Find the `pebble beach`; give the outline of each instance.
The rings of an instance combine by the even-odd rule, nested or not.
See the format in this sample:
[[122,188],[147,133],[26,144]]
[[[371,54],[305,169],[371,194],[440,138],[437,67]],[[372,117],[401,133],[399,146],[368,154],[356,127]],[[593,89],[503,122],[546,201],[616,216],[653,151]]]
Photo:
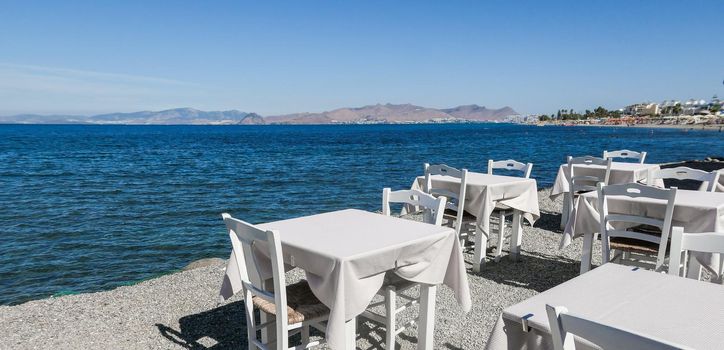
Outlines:
[[[0,349],[162,349],[247,348],[243,303],[237,296],[220,303],[218,293],[226,262],[221,259],[208,259],[191,264],[184,271],[103,292],[63,296],[32,301],[17,306],[0,306]],[[521,259],[515,263],[504,256],[497,264],[490,259],[480,274],[471,271],[472,250],[466,251],[468,274],[473,301],[473,310],[466,315],[459,308],[450,290],[443,286],[438,289],[436,304],[435,349],[480,349],[484,347],[494,324],[505,307],[512,305],[574,277],[578,274],[581,249],[580,238],[563,250],[558,249],[561,231],[559,227],[561,203],[549,200],[548,189],[539,191],[541,218],[532,226],[525,225]],[[384,349],[384,329],[370,321],[358,317],[358,349]],[[398,343],[402,349],[415,349],[417,329],[413,327],[398,336]],[[303,277],[303,273],[297,269],[288,272],[287,278],[290,283]],[[403,314],[401,322],[407,317],[415,317],[416,311],[414,307],[409,313]]]

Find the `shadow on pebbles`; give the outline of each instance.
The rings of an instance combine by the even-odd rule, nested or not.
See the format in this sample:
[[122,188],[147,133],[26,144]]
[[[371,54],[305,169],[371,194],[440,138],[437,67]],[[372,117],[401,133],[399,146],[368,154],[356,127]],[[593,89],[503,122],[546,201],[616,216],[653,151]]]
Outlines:
[[[238,296],[219,304],[218,291],[224,271],[224,260],[208,260],[188,267],[184,271],[104,292],[71,295],[28,302],[17,306],[0,306],[0,349],[76,349],[80,348],[97,349],[167,349],[171,348],[204,349],[247,348],[244,307]],[[541,190],[539,195],[542,218],[532,226],[524,226],[522,257],[515,263],[505,256],[497,263],[489,259],[481,274],[473,274],[469,268],[473,253],[469,249],[465,252],[473,301],[473,310],[465,315],[458,306],[451,291],[445,287],[439,287],[436,303],[435,349],[483,349],[495,322],[504,308],[572,278],[578,274],[581,243],[580,238],[563,250],[558,249],[560,237],[560,199],[557,204],[548,199],[548,190]],[[384,349],[384,329],[372,322],[360,319],[358,326],[358,349]],[[398,335],[398,346],[403,349],[413,349],[416,345],[417,330],[415,326]],[[293,282],[303,277],[302,271],[294,270],[288,273],[288,282]],[[400,322],[418,313],[415,307],[402,315]]]

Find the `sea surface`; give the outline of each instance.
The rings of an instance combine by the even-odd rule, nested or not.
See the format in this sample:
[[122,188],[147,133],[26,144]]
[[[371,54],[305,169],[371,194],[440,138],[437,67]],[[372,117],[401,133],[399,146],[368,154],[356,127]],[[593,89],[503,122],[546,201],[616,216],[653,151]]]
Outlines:
[[534,163],[533,174],[540,188],[551,186],[558,168],[567,155],[600,155],[602,151],[625,148],[650,152],[646,162],[661,163],[724,155],[724,132],[634,128],[530,126],[503,124],[440,124],[434,125],[256,126],[148,126],[0,125],[0,304],[13,304],[49,296],[109,289],[180,269],[193,260],[208,257],[228,257],[230,245],[220,214],[225,211],[252,224],[347,208],[379,210],[382,188],[406,189],[423,170],[423,162],[440,163],[485,172],[488,158],[513,159]]

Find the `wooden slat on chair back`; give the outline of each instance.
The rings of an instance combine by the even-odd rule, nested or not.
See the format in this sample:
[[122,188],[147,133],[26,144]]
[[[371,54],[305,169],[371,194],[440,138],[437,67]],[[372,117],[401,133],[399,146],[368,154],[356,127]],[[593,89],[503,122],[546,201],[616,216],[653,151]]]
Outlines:
[[655,180],[660,179],[692,180],[699,181],[706,184],[702,189],[710,192],[714,192],[716,191],[720,175],[718,171],[707,172],[702,170],[694,169],[687,167],[674,167],[676,168],[653,169],[648,172],[648,185],[653,185]]
[[446,198],[443,196],[436,198],[431,195],[418,190],[407,190],[393,191],[389,188],[383,188],[383,202],[382,211],[384,215],[390,216],[390,203],[400,203],[415,207],[422,207],[424,211],[424,222],[440,226],[442,223],[446,202]]
[[512,170],[519,171],[523,173],[523,177],[529,178],[531,173],[533,164],[531,163],[522,163],[512,159],[499,161],[495,161],[491,159],[488,163],[487,173],[492,175],[494,169],[499,169]]
[[[610,175],[611,159],[606,159],[589,156],[582,157],[568,157],[568,177],[570,193],[574,194],[580,191],[595,191],[597,183],[601,182],[608,185]],[[601,171],[602,175],[598,176],[594,175],[576,175],[576,167],[578,167],[594,165],[605,166],[606,168]]]
[[645,160],[647,153],[645,152],[637,152],[629,150],[623,149],[625,150],[611,151],[605,151],[604,149],[603,156],[604,159],[612,158],[635,159],[641,164],[643,164]]
[[[424,164],[425,182],[424,189],[426,193],[439,196],[441,195],[447,197],[447,202],[446,207],[457,211],[456,223],[455,228],[457,234],[461,233],[463,222],[464,210],[467,186],[467,180],[468,170],[466,169],[459,170],[443,164],[433,165],[426,163]],[[432,187],[431,175],[445,175],[460,179],[460,186],[457,194],[446,189],[437,189]],[[455,198],[455,201],[450,200]]]
[[[245,301],[249,303],[252,296],[257,296],[268,300],[272,298],[276,308],[277,328],[282,334],[280,324],[286,329],[288,318],[287,311],[286,284],[284,270],[283,255],[279,238],[279,233],[273,230],[264,230],[246,222],[234,218],[224,212],[223,218],[228,230],[237,264],[239,268],[240,277],[245,288]],[[274,288],[274,293],[265,290],[264,281],[269,276],[265,276],[260,272],[265,268],[257,260],[254,249],[263,249],[267,250],[271,265]],[[249,272],[254,272],[256,276],[249,279]],[[246,323],[253,325],[253,318]],[[281,338],[287,339],[283,334]]]
[[574,335],[595,344],[603,349],[626,349],[649,350],[658,350],[689,349],[686,347],[632,331],[619,328],[575,315],[568,313],[566,307],[546,305],[546,309],[553,340],[554,350],[575,350]]

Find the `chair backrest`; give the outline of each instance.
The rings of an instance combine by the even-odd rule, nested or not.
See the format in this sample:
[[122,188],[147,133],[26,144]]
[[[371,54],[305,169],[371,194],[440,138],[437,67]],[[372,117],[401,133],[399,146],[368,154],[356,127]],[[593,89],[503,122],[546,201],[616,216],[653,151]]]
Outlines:
[[[683,227],[673,227],[672,229],[669,268],[668,273],[681,276],[687,276],[687,258],[690,251],[706,253],[718,253],[724,256],[724,232],[692,233],[684,233]],[[720,264],[718,271],[720,274],[724,269],[724,259],[719,258]]]
[[[273,230],[264,230],[246,222],[234,218],[223,212],[222,217],[227,227],[232,244],[233,250],[243,287],[245,300],[251,301],[252,295],[275,303],[278,334],[285,334],[281,331],[288,321],[285,273],[284,268],[282,250],[278,232]],[[267,278],[262,271],[268,271],[268,266],[260,263],[255,255],[254,250],[261,251],[266,250],[271,261],[271,275],[273,279],[274,292],[266,291],[262,282]],[[247,325],[255,325],[254,320],[247,320]],[[250,278],[249,273],[254,271],[256,275]],[[280,335],[279,339],[287,339]]]
[[493,175],[493,169],[500,169],[513,170],[517,171],[522,172],[525,178],[529,178],[532,170],[533,164],[531,163],[522,163],[512,159],[500,161],[495,161],[491,159],[488,163],[487,173]]
[[[670,232],[676,194],[676,188],[665,189],[634,183],[611,185],[606,186],[599,182],[598,189],[598,207],[600,215],[600,229],[603,252],[603,263],[608,263],[610,256],[610,237],[622,237],[659,244],[656,266],[656,271],[661,268],[664,261],[668,239]],[[620,196],[632,198],[658,199],[666,202],[665,214],[663,219],[648,216],[644,213],[609,213],[609,201],[611,196]],[[661,231],[661,236],[632,231],[626,229],[634,226],[647,225],[658,227]]]
[[634,159],[638,160],[638,163],[642,164],[644,163],[647,152],[637,152],[629,150],[625,150],[609,151],[603,150],[603,159],[613,158]]
[[[468,169],[459,170],[444,164],[432,165],[424,163],[425,182],[424,191],[436,197],[443,196],[447,198],[446,208],[452,209],[457,211],[455,226],[456,233],[460,234],[462,229],[463,218],[466,194]],[[432,180],[432,175],[444,175],[456,178],[460,180],[459,190],[455,192],[442,188],[437,188],[433,187]]]
[[[595,191],[598,183],[608,184],[612,159],[606,159],[590,156],[584,156],[582,157],[568,157],[568,177],[570,193],[575,193],[581,191]],[[606,168],[599,172],[587,172],[587,174],[578,174],[576,170],[583,170],[575,168],[582,168],[585,166],[591,166],[594,165],[603,166]]]
[[616,327],[568,313],[567,309],[562,306],[552,306],[547,304],[546,309],[552,336],[554,350],[575,350],[574,335],[593,343],[604,349],[623,349],[654,350],[687,349],[686,347],[632,331]]
[[675,168],[655,169],[650,169],[647,178],[648,184],[653,185],[655,180],[660,179],[692,180],[700,181],[706,185],[701,188],[706,191],[712,192],[716,191],[720,174],[718,171],[707,172],[702,170],[694,169],[687,167],[673,167]]
[[393,191],[389,188],[383,188],[382,211],[383,215],[390,216],[391,214],[390,203],[401,203],[415,207],[419,207],[423,209],[423,218],[424,222],[440,226],[442,223],[446,201],[446,197],[442,196],[437,198],[431,195],[418,190],[405,190]]

